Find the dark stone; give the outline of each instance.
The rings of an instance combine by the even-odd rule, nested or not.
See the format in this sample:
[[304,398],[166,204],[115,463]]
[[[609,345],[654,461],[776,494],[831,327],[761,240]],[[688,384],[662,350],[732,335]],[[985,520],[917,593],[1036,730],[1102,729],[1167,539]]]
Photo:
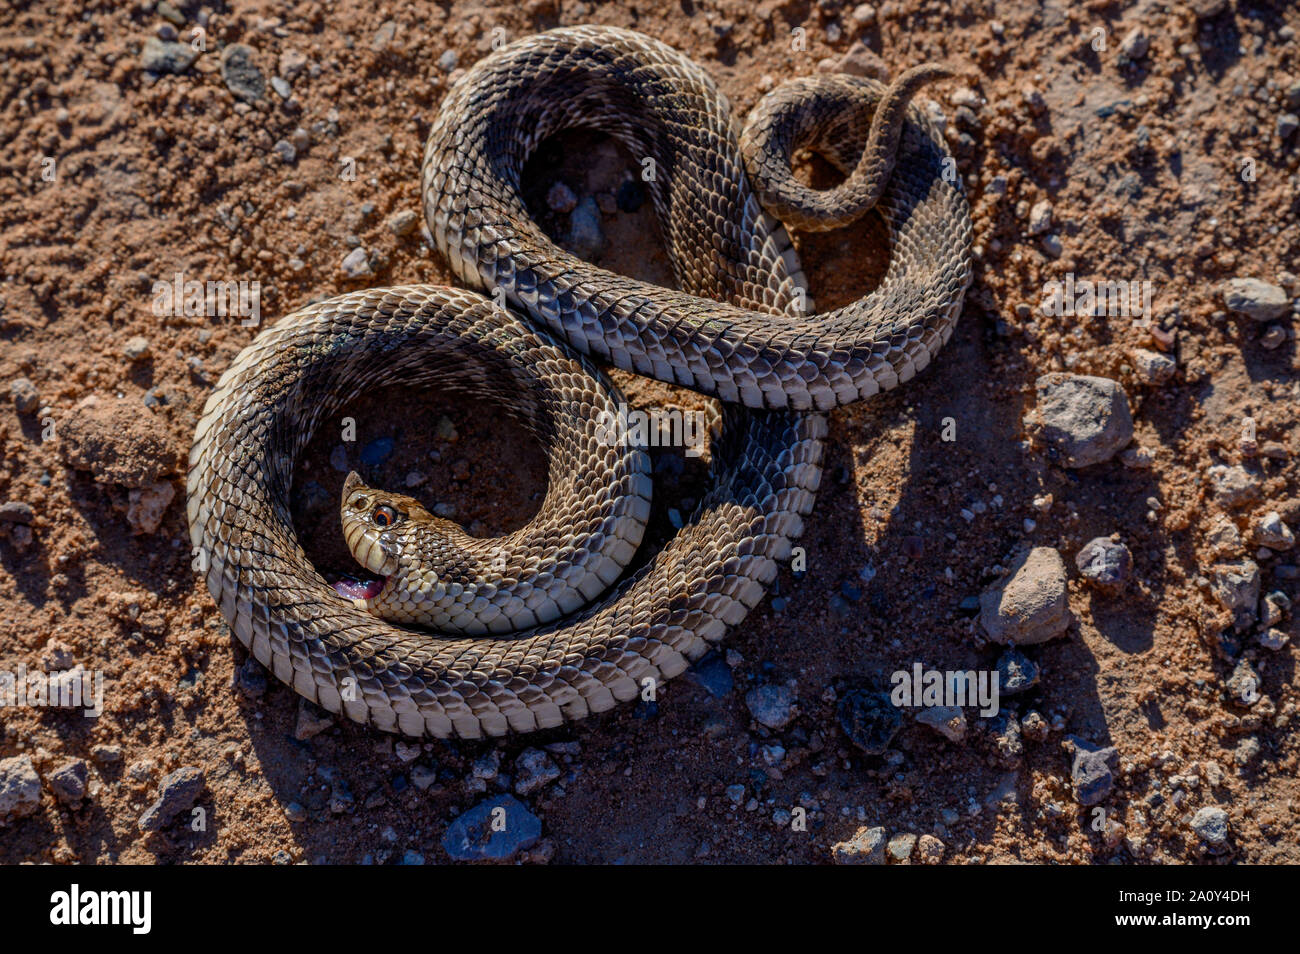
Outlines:
[[184,766],[162,778],[159,797],[141,816],[138,823],[141,830],[147,832],[155,832],[167,826],[180,814],[191,808],[205,786],[205,778],[202,770],[192,766]]
[[853,743],[869,755],[880,755],[886,750],[902,722],[901,714],[886,694],[860,689],[848,691],[841,699],[838,706],[838,718],[843,729]]
[[520,801],[508,794],[502,794],[482,802],[462,814],[451,823],[443,840],[443,847],[453,860],[470,861],[482,860],[507,861],[536,844],[541,835],[541,821]]

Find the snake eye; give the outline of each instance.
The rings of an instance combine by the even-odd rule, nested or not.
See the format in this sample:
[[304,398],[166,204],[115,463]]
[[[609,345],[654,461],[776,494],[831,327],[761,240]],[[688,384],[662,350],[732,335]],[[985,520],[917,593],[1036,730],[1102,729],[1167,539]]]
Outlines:
[[375,524],[381,528],[385,528],[390,526],[397,522],[398,517],[397,512],[391,507],[386,505],[382,505],[374,509],[372,519]]

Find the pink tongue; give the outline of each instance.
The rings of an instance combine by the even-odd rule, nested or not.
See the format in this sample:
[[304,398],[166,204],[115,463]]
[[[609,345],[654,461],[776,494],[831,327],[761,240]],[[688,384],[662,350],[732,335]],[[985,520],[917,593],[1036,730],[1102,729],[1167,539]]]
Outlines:
[[384,580],[372,580],[363,582],[352,580],[340,580],[333,584],[336,591],[347,598],[356,599],[370,599],[379,595],[383,588]]

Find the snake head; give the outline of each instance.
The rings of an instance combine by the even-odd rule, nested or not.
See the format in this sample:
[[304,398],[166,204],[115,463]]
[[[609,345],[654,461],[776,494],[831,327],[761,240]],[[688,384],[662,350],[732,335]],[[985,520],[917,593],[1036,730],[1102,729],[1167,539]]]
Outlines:
[[413,525],[433,518],[417,500],[404,496],[368,487],[355,472],[350,472],[344,484],[341,505],[341,520],[346,542],[354,558],[369,571],[387,577],[397,572],[405,539]]

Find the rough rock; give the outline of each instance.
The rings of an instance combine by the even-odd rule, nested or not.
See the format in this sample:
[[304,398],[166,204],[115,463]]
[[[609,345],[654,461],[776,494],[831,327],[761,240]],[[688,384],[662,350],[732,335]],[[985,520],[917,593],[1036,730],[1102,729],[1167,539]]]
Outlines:
[[1135,369],[1140,377],[1147,383],[1153,385],[1163,384],[1170,380],[1178,368],[1176,361],[1168,355],[1145,349],[1135,349],[1132,355]]
[[515,784],[514,789],[517,794],[524,795],[534,793],[560,777],[561,771],[547,753],[537,748],[528,748],[523,751],[516,760],[514,769]]
[[1040,667],[1026,656],[1013,647],[1006,650],[999,656],[995,667],[999,677],[999,695],[1013,695],[1027,691],[1037,685],[1040,677]]
[[1277,511],[1269,511],[1256,523],[1254,535],[1257,543],[1275,550],[1290,550],[1295,544],[1295,536]]
[[916,720],[920,723],[928,726],[952,742],[959,742],[965,738],[967,731],[967,723],[963,710],[956,706],[936,706],[922,709],[916,716]]
[[255,51],[245,44],[235,43],[222,50],[220,70],[223,81],[232,94],[245,102],[254,103],[264,98],[266,89],[266,81],[255,60]]
[[1059,553],[1052,548],[1038,547],[1030,550],[1013,563],[1006,576],[980,596],[980,620],[984,630],[994,642],[1011,645],[1040,643],[1057,636],[1068,628],[1073,618],[1069,608],[1065,566]]
[[1211,853],[1216,853],[1227,848],[1230,829],[1229,816],[1225,810],[1216,806],[1208,806],[1200,809],[1191,817],[1190,826],[1193,832]]
[[1231,611],[1246,610],[1253,614],[1258,603],[1261,585],[1259,567],[1253,560],[1243,559],[1217,564],[1211,571],[1211,588],[1213,594],[1220,604]]
[[167,509],[175,496],[175,488],[170,481],[159,481],[144,487],[131,489],[128,494],[127,520],[136,535],[146,535],[154,533],[160,525]]
[[838,719],[845,733],[858,748],[870,755],[879,755],[885,752],[902,722],[902,716],[886,694],[862,689],[854,689],[845,693],[838,703]]
[[1126,546],[1110,537],[1098,537],[1088,542],[1077,554],[1075,561],[1080,574],[1091,584],[1103,592],[1117,593],[1125,587],[1132,568],[1132,555]]
[[300,698],[294,735],[297,740],[308,740],[333,726],[334,722],[331,714],[304,698]]
[[1246,316],[1258,322],[1264,322],[1282,317],[1290,308],[1290,301],[1283,289],[1279,286],[1252,278],[1236,278],[1225,282],[1222,288],[1223,302],[1232,311]]
[[46,776],[51,790],[59,802],[69,808],[76,808],[83,802],[87,791],[88,767],[84,761],[77,759],[61,766]]
[[1209,480],[1215,502],[1227,509],[1235,509],[1257,500],[1261,494],[1262,486],[1260,478],[1238,465],[1214,465],[1207,470],[1206,475]]
[[885,863],[885,849],[887,834],[883,827],[862,827],[849,840],[834,844],[831,848],[833,863],[844,865],[881,865]]
[[761,724],[770,729],[777,730],[783,729],[794,719],[795,707],[795,696],[792,690],[786,686],[773,684],[763,684],[749,691],[745,697],[746,704],[752,716]]
[[1100,748],[1075,737],[1070,737],[1075,751],[1071,771],[1075,799],[1083,806],[1093,806],[1103,801],[1110,795],[1114,782],[1114,773],[1119,767],[1118,751],[1113,746]]
[[1132,440],[1133,423],[1126,394],[1118,383],[1107,378],[1053,372],[1037,379],[1037,409],[1035,421],[1040,439],[1054,450],[1065,467],[1080,468],[1110,460]]
[[924,834],[918,838],[916,850],[917,859],[923,864],[930,865],[939,864],[942,860],[945,849],[944,843],[934,835]]
[[917,835],[909,833],[900,833],[889,840],[886,850],[891,863],[904,863],[910,859],[917,842]]
[[0,823],[30,815],[38,809],[41,798],[41,782],[30,756],[26,754],[0,760]]
[[159,786],[159,797],[140,817],[138,824],[142,832],[157,832],[172,823],[178,815],[189,810],[194,804],[205,785],[205,777],[202,770],[193,766],[182,766],[162,779]]

